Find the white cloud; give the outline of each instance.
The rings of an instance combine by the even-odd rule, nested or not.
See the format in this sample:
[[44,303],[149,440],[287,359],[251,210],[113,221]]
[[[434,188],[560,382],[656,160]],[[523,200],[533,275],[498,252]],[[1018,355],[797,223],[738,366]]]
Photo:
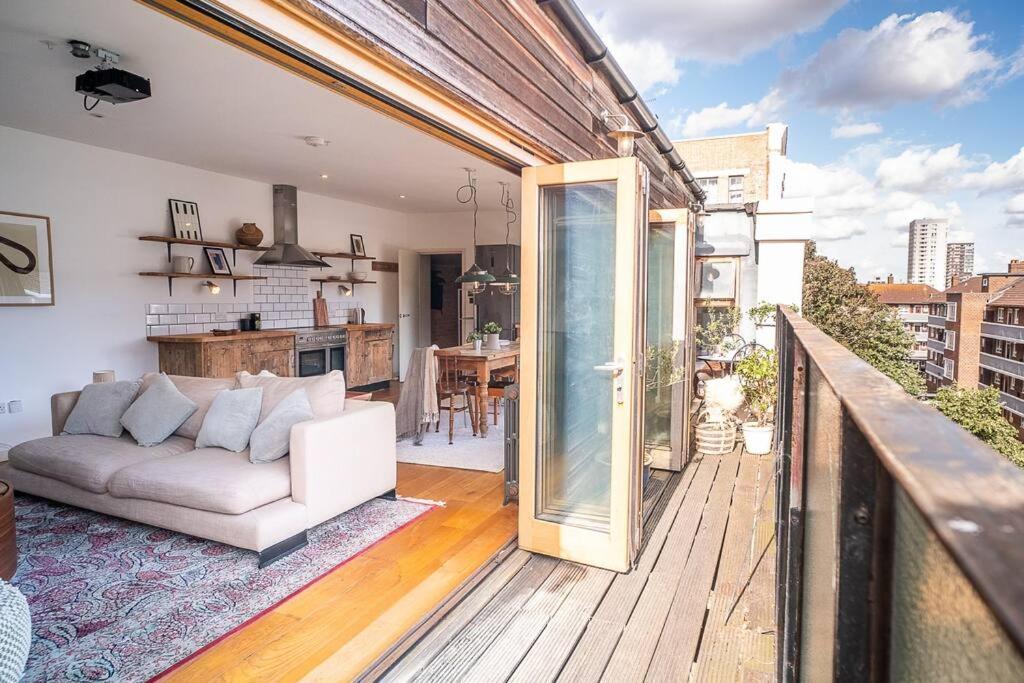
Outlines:
[[993,162],[989,164],[982,171],[964,174],[962,183],[963,187],[976,190],[981,194],[1006,190],[1016,191],[1024,189],[1024,146],[1019,152],[1004,162]]
[[831,133],[831,137],[835,139],[847,139],[881,134],[884,130],[880,124],[872,122],[867,122],[863,123],[849,123],[840,125],[832,128]]
[[670,122],[669,127],[672,134],[684,137],[699,137],[715,131],[740,128],[755,128],[763,126],[776,117],[784,104],[778,90],[772,90],[760,100],[732,108],[725,102],[713,107],[708,107],[696,112],[689,113],[684,120],[678,116]]
[[1011,73],[999,59],[983,46],[984,36],[974,33],[974,24],[950,12],[942,11],[918,15],[891,15],[870,30],[846,29],[829,41],[803,66],[785,73],[781,81],[785,88],[797,91],[806,99],[822,107],[845,107],[866,106],[880,108],[907,101],[932,101],[942,104],[962,104],[978,99],[1001,75],[1005,77]]
[[1007,203],[1004,211],[1006,215],[1006,227],[1015,229],[1020,228],[1024,228],[1024,193],[1013,196]]
[[[701,0],[581,0],[579,4],[595,24],[614,29],[614,35],[622,45],[631,41],[655,41],[661,43],[678,59],[733,63],[769,47],[785,37],[816,29],[848,0],[719,0],[712,2]],[[643,77],[641,73],[626,71],[635,82]]]
[[626,73],[639,92],[647,93],[657,85],[663,87],[676,85],[681,75],[681,71],[677,66],[675,57],[662,43],[648,38],[620,41],[608,22],[607,15],[594,22],[595,28],[605,41],[610,52]]
[[921,192],[938,191],[959,183],[963,172],[972,164],[960,155],[960,143],[935,150],[929,147],[914,147],[906,150],[897,156],[884,159],[879,163],[876,174],[879,185],[884,188]]

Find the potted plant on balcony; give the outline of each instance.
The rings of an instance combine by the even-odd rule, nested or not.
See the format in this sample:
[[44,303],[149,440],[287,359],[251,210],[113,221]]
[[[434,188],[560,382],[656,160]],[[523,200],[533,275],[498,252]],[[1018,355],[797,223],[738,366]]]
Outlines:
[[474,344],[474,351],[479,352],[481,349],[483,339],[483,335],[477,330],[472,330],[467,336],[466,342]]
[[753,419],[742,424],[742,432],[746,451],[752,454],[765,454],[771,452],[774,428],[773,422],[778,388],[778,361],[775,352],[771,350],[758,348],[754,352],[737,362],[734,369],[735,374],[739,377],[743,394]]
[[694,327],[694,331],[699,354],[721,357],[731,357],[732,352],[743,345],[743,340],[735,335],[735,331],[740,321],[740,312],[738,308],[733,307],[703,308],[701,315],[702,321]]
[[486,348],[490,350],[500,350],[500,341],[499,336],[502,330],[501,324],[493,321],[489,321],[483,325],[483,332],[485,336]]

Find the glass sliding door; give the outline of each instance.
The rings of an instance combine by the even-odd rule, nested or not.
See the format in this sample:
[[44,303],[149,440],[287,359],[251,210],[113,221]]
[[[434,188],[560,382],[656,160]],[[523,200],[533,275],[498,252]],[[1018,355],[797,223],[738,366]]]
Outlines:
[[628,570],[639,542],[642,387],[643,300],[646,223],[646,169],[635,159],[614,159],[525,169],[523,176],[522,299],[520,455],[520,546],[529,550],[620,571]]

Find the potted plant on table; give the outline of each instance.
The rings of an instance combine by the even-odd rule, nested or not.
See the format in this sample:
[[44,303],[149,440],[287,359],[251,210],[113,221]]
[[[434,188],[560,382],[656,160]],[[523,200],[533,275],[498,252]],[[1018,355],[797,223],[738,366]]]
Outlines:
[[496,350],[500,349],[500,341],[499,336],[502,330],[501,324],[493,321],[488,321],[483,327],[483,332],[485,336],[486,344],[486,348],[490,350]]
[[481,349],[483,339],[483,335],[477,330],[472,330],[468,335],[466,341],[474,345],[474,351],[479,352]]
[[778,388],[778,360],[775,351],[757,347],[754,352],[737,362],[734,369],[735,374],[739,377],[743,394],[753,419],[743,423],[742,427],[745,449],[752,454],[765,454],[771,452],[774,428],[773,422]]

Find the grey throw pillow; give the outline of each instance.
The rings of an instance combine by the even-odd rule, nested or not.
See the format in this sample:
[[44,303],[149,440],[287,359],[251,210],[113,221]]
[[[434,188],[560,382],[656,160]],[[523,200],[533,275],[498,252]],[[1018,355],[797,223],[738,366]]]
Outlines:
[[89,384],[84,387],[75,406],[65,422],[63,434],[91,434],[103,436],[120,437],[123,431],[120,420],[135,398],[141,386],[141,380]]
[[259,388],[220,391],[215,397],[205,417],[196,440],[196,448],[213,447],[223,448],[235,452],[241,452],[248,446],[251,434],[256,426],[261,412],[263,389]]
[[148,447],[159,445],[175,432],[198,408],[197,403],[185,396],[165,374],[161,373],[151,382],[149,387],[132,404],[120,419],[121,424],[135,439],[139,446]]
[[298,389],[280,401],[270,414],[258,425],[251,435],[249,459],[253,463],[262,463],[271,462],[284,456],[289,452],[291,429],[293,425],[313,419],[314,415],[305,389]]

